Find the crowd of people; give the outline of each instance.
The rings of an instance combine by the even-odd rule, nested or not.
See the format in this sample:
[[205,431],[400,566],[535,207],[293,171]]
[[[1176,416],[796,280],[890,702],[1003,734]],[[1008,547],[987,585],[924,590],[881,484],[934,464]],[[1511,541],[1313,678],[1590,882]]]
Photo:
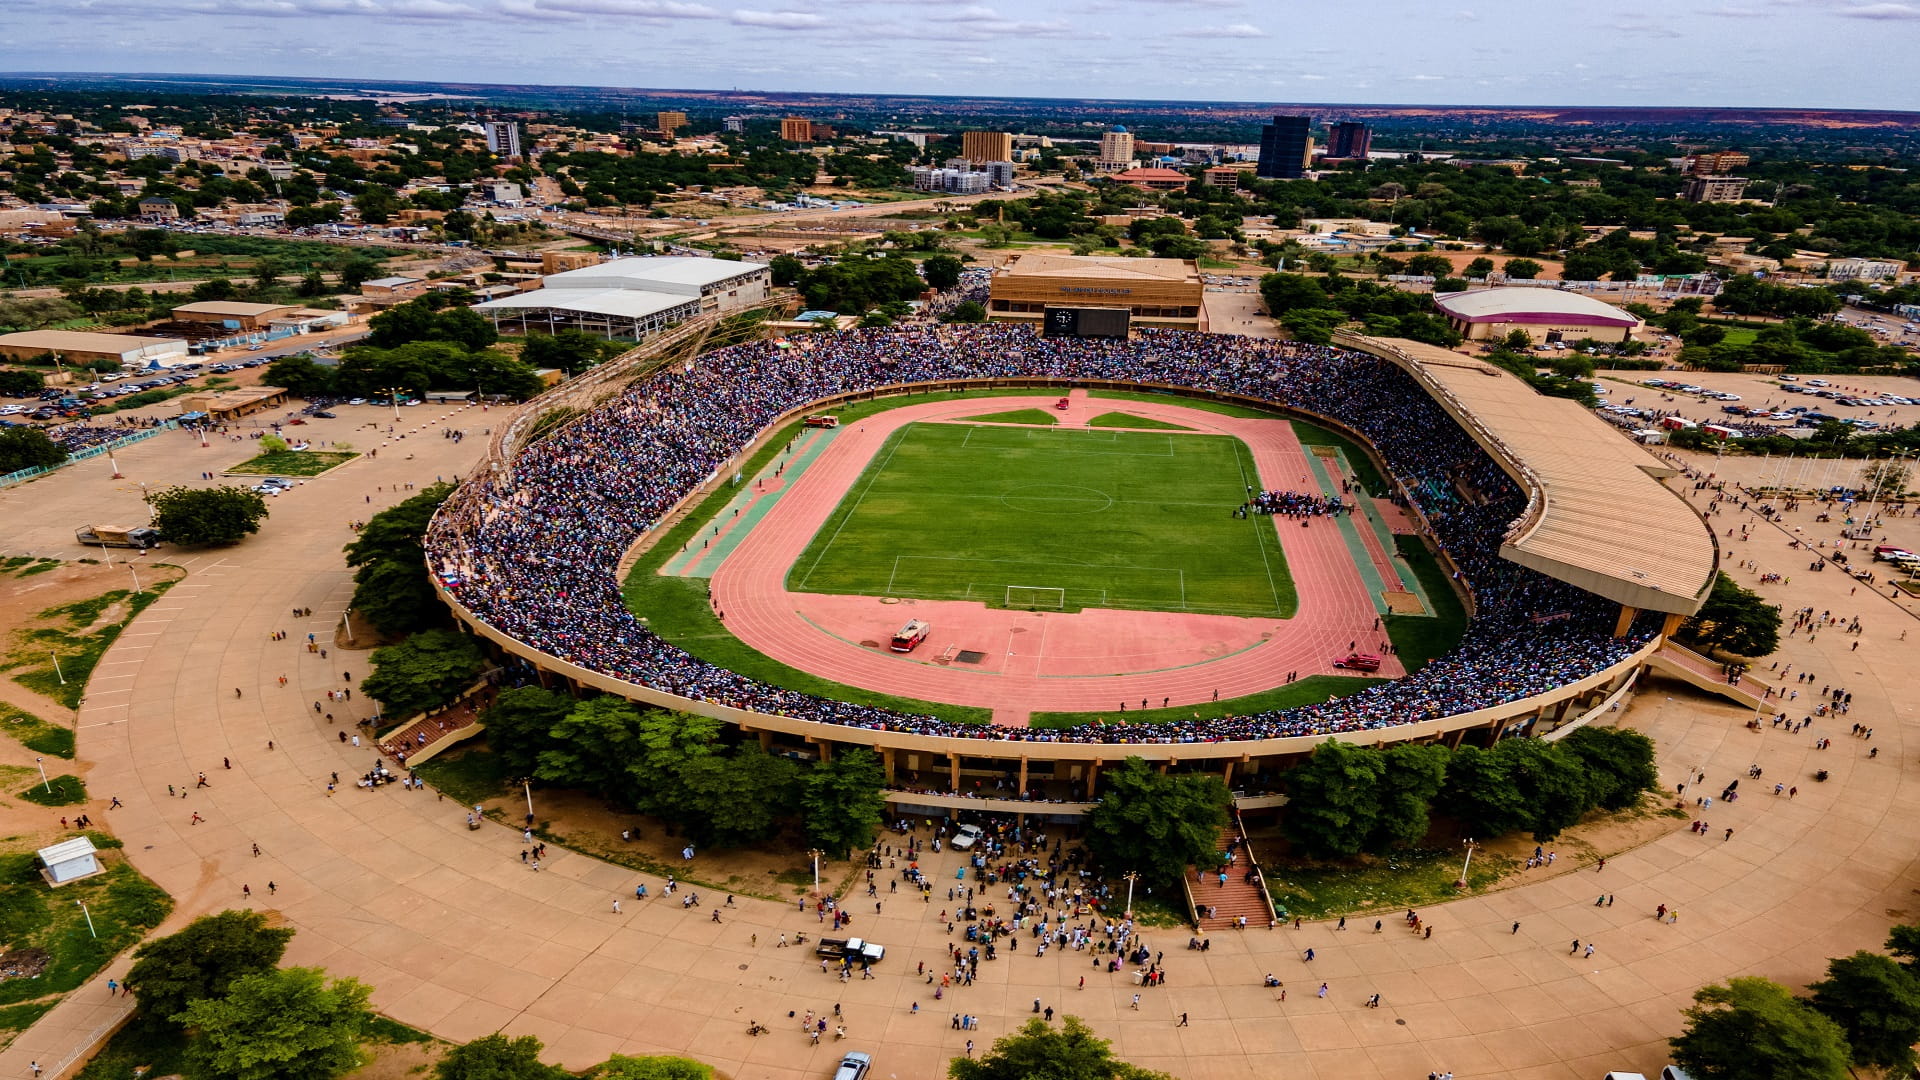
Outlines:
[[98,423],[88,422],[70,423],[46,429],[45,433],[51,441],[71,455],[96,447],[140,434],[152,425],[115,421]]
[[[686,698],[854,727],[976,739],[1124,743],[1229,741],[1376,729],[1486,708],[1549,690],[1614,665],[1651,638],[1655,623],[1645,616],[1625,638],[1613,638],[1611,603],[1498,557],[1501,538],[1525,511],[1526,497],[1504,471],[1401,368],[1368,354],[1329,347],[1150,329],[1123,340],[1043,339],[1028,327],[981,323],[806,336],[787,343],[756,342],[723,349],[641,379],[595,412],[523,450],[508,467],[474,478],[443,506],[427,538],[431,566],[459,603],[499,630],[560,660]],[[953,723],[776,687],[700,660],[655,634],[623,603],[615,565],[628,547],[788,409],[874,386],[1022,376],[1135,382],[1237,394],[1326,416],[1362,433],[1376,446],[1475,596],[1475,613],[1459,646],[1409,676],[1320,704],[1214,719],[1049,729]]]
[[1325,495],[1315,492],[1298,492],[1279,490],[1267,490],[1256,493],[1242,508],[1253,513],[1297,518],[1320,516],[1337,516],[1351,513],[1353,508],[1342,495]]

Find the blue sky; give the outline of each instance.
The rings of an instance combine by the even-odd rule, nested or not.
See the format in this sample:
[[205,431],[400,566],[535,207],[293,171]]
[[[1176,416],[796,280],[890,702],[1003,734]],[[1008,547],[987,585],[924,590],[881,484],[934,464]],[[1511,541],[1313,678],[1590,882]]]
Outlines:
[[0,69],[216,73],[724,89],[1372,103],[1652,105],[1914,108],[1911,75],[1920,34],[1920,0],[1364,0],[955,0],[945,3],[862,0],[0,0]]

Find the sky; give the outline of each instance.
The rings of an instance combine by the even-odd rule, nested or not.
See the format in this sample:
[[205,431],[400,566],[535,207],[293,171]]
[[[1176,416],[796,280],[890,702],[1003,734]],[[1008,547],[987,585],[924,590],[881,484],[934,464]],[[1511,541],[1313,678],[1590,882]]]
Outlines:
[[0,0],[0,70],[202,73],[776,91],[1345,103],[1640,105],[1912,109],[1912,60],[1920,40],[1920,0],[1144,0],[352,0]]

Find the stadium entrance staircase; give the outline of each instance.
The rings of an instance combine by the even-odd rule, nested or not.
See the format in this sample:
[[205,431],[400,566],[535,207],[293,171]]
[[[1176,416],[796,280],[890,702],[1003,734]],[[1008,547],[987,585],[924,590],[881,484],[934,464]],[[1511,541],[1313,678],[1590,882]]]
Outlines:
[[[1235,862],[1227,867],[1224,888],[1220,883],[1217,871],[1202,873],[1198,867],[1189,866],[1186,880],[1198,926],[1205,931],[1232,930],[1240,917],[1244,915],[1248,926],[1264,928],[1274,916],[1271,899],[1266,891],[1263,874],[1249,844],[1245,842],[1243,827],[1236,812],[1219,835],[1216,848],[1219,852],[1236,851]],[[1247,880],[1249,868],[1254,871],[1252,882]]]

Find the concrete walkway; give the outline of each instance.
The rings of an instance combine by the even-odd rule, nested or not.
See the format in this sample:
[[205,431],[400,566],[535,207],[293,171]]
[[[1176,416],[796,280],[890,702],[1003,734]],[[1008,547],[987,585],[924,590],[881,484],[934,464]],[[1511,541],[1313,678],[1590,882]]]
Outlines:
[[[935,995],[916,965],[941,965],[957,853],[929,860],[937,891],[921,902],[879,874],[879,902],[852,896],[853,930],[890,946],[874,980],[838,983],[803,949],[776,948],[780,934],[823,929],[795,907],[702,893],[700,908],[684,908],[654,880],[556,848],[538,873],[519,862],[519,834],[495,825],[469,833],[462,808],[429,792],[324,790],[331,772],[347,780],[370,767],[373,752],[338,741],[365,703],[341,703],[328,722],[323,691],[365,676],[365,653],[306,654],[305,633],[327,634],[350,594],[345,523],[406,496],[392,486],[465,470],[481,449],[425,432],[392,449],[280,497],[262,534],[228,550],[180,557],[190,576],[131,626],[104,661],[125,678],[86,701],[79,739],[91,791],[127,804],[107,815],[130,860],[178,899],[177,919],[247,904],[272,909],[298,930],[287,959],[369,981],[377,1008],[454,1041],[498,1031],[544,1039],[550,1059],[581,1068],[617,1051],[690,1053],[741,1080],[809,1080],[828,1075],[841,1050],[870,1050],[878,1077],[937,1077],[970,1038],[983,1047],[1028,1019],[1034,999],[1085,1019],[1127,1059],[1192,1080],[1409,1078],[1434,1070],[1517,1080],[1590,1080],[1613,1068],[1656,1074],[1693,988],[1747,973],[1802,984],[1821,975],[1827,957],[1878,946],[1890,922],[1920,919],[1911,891],[1920,826],[1907,743],[1915,732],[1913,646],[1897,641],[1885,598],[1848,598],[1843,574],[1804,574],[1766,594],[1787,605],[1862,612],[1871,631],[1856,653],[1842,634],[1789,638],[1783,658],[1855,693],[1851,718],[1823,718],[1804,736],[1743,728],[1748,713],[1656,679],[1623,716],[1658,740],[1666,789],[1697,770],[1713,792],[1759,763],[1766,781],[1743,781],[1744,799],[1711,808],[1706,837],[1685,829],[1608,862],[1422,912],[1435,934],[1336,932],[1331,925],[1217,934],[1209,954],[1187,953],[1181,930],[1147,932],[1169,975],[1167,986],[1143,991],[1067,949],[1035,958],[1029,938],[988,965],[976,986]],[[125,493],[100,468],[0,495],[0,513],[37,547],[69,554],[74,522],[124,517]],[[58,1061],[85,1037],[105,990],[88,986],[0,1055],[0,1077],[26,1076],[27,1060]],[[159,438],[120,459],[131,480],[191,476],[219,454]],[[851,1041],[810,1046],[787,1016],[840,1003]],[[214,785],[185,800],[166,795],[204,768]],[[1879,758],[1846,733],[1850,720],[1875,726]],[[1573,938],[1599,944],[1593,958],[1567,955]],[[477,432],[488,420],[472,412],[447,421]],[[1682,912],[1671,926],[1651,918],[1661,902]],[[1268,971],[1286,982],[1287,1000],[1260,984]],[[951,1015],[977,1015],[978,1031],[953,1030]],[[1799,786],[1794,799],[1768,794],[1774,779]],[[752,1019],[774,1028],[759,1039],[744,1035]],[[632,888],[645,879],[654,898],[636,903]]]

